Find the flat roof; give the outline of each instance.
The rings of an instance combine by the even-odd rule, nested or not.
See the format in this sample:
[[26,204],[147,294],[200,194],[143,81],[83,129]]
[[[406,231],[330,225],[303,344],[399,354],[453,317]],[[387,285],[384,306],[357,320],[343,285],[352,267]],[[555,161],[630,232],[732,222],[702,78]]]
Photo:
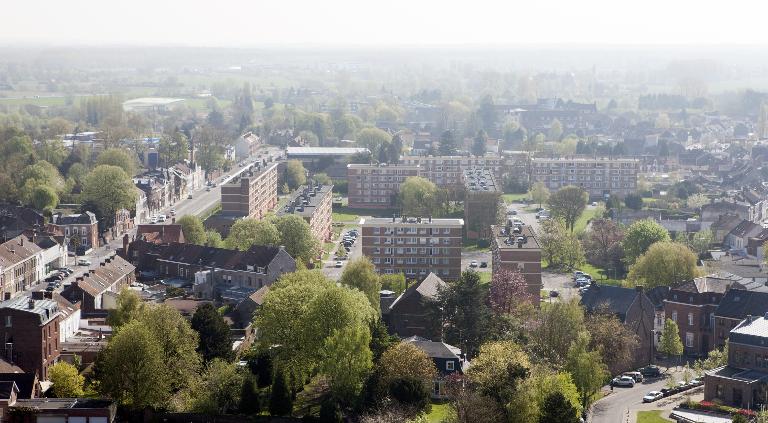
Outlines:
[[242,179],[247,178],[257,178],[278,166],[278,163],[271,163],[266,166],[263,166],[259,164],[255,164],[251,166],[248,170],[244,170],[238,174],[234,176],[226,182],[221,184],[221,186],[240,186]]
[[184,101],[184,99],[178,98],[152,97],[142,97],[128,100],[122,103],[125,106],[148,106],[167,105]]
[[601,157],[568,157],[546,158],[540,158],[534,157],[531,161],[538,162],[638,162],[639,160],[635,158],[623,158]]
[[398,169],[419,169],[421,165],[415,164],[387,164],[347,164],[347,167],[355,169],[359,168],[382,169],[391,169],[389,168]]
[[286,152],[287,156],[325,156],[352,155],[358,153],[370,152],[367,148],[347,147],[287,147]]
[[288,203],[282,208],[277,211],[278,216],[290,214],[295,214],[304,217],[310,217],[314,214],[318,207],[325,197],[332,194],[333,185],[305,186],[300,187],[292,193]]
[[[494,239],[498,249],[503,250],[538,250],[541,248],[536,238],[535,233],[530,226],[526,225],[520,227],[521,229],[519,233],[514,233],[514,226],[511,226],[512,232],[511,234],[507,234],[507,229],[505,226],[497,225],[492,225],[491,229],[494,235]],[[523,238],[522,246],[518,246],[519,242],[519,238]]]
[[421,221],[419,224],[418,217],[405,217],[405,222],[403,217],[390,218],[374,217],[364,217],[360,219],[359,225],[401,225],[408,224],[416,226],[418,225],[441,226],[464,226],[464,220],[459,218],[437,218],[421,217]]
[[501,191],[499,186],[497,185],[492,171],[482,168],[480,169],[472,169],[464,170],[463,175],[465,189],[472,192],[482,192],[497,193]]

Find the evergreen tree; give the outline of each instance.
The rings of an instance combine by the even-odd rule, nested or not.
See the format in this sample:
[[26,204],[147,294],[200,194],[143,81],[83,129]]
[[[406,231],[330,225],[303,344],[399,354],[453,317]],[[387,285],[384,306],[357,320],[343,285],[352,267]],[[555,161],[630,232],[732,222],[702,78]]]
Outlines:
[[195,312],[191,321],[191,325],[200,335],[198,350],[205,361],[209,361],[215,358],[221,358],[227,360],[231,357],[231,344],[229,327],[223,318],[212,304],[206,303],[198,308]]
[[291,414],[293,407],[293,399],[284,375],[282,371],[278,371],[276,375],[271,389],[271,393],[269,401],[269,411],[271,416],[283,416]]
[[321,403],[321,406],[319,414],[319,421],[322,423],[341,423],[343,420],[343,416],[340,408],[337,402],[327,399]]
[[475,137],[472,148],[472,153],[476,156],[483,156],[487,149],[488,136],[484,130],[480,130]]
[[447,156],[451,156],[457,154],[457,143],[456,139],[455,132],[451,130],[447,130],[442,133],[439,149],[440,155]]
[[244,378],[241,393],[239,409],[240,413],[247,414],[258,414],[261,410],[258,390],[256,386],[254,378],[249,376]]
[[547,396],[541,407],[538,423],[578,423],[577,410],[565,397],[561,392],[554,392]]

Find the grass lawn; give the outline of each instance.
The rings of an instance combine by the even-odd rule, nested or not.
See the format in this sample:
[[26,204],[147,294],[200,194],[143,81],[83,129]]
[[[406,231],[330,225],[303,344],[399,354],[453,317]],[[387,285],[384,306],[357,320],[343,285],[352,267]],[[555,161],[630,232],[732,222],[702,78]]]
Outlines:
[[585,209],[577,220],[574,225],[574,233],[579,234],[585,231],[588,221],[596,217],[597,212],[604,210],[601,208],[592,208],[588,209]]
[[527,193],[526,193],[522,193],[518,194],[503,194],[502,197],[505,203],[510,204],[508,203],[521,202],[529,197]]
[[476,272],[479,274],[480,278],[480,283],[483,284],[488,284],[491,282],[492,276],[492,272],[488,271],[484,271],[482,272]]
[[430,423],[439,423],[448,417],[450,410],[449,403],[441,404],[433,403],[431,407],[430,413],[426,415],[427,421]]
[[334,222],[355,222],[355,223],[359,221],[359,215],[350,212],[350,210],[345,207],[338,207],[333,210],[332,218]]
[[616,280],[618,279],[604,279],[603,276],[602,269],[594,266],[588,263],[583,264],[585,265],[579,266],[578,270],[585,272],[592,276],[599,284],[610,285],[623,286],[625,279]]
[[637,423],[667,423],[672,421],[661,416],[662,410],[655,410],[653,411],[639,411],[637,414]]

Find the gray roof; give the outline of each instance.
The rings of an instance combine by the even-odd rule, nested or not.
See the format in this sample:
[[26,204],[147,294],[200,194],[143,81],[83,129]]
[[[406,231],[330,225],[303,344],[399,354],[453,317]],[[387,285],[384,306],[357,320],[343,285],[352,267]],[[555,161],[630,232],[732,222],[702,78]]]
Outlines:
[[738,289],[731,289],[725,295],[718,306],[715,312],[715,316],[734,319],[743,319],[749,316],[764,316],[768,309],[768,292],[761,292]]
[[430,340],[417,336],[413,336],[403,340],[403,342],[411,343],[426,353],[430,358],[459,359],[458,355],[461,351],[459,349],[443,342],[430,341]]
[[87,210],[86,212],[78,214],[64,215],[60,213],[53,215],[54,224],[59,225],[86,224],[93,224],[97,223],[97,220],[95,214]]
[[581,298],[581,303],[588,312],[598,311],[601,306],[606,306],[613,313],[619,316],[620,320],[624,321],[626,318],[626,314],[638,295],[638,291],[634,288],[628,288],[606,285],[594,285],[589,287],[584,293]]
[[31,296],[22,295],[0,303],[0,310],[5,309],[12,309],[24,312],[37,314],[40,318],[40,325],[44,324],[56,317],[59,312],[58,302],[50,299],[44,299],[32,300]]
[[368,148],[338,147],[287,147],[286,151],[289,158],[292,156],[327,156],[350,155],[363,152],[369,152]]
[[418,293],[423,298],[433,300],[437,299],[437,295],[440,288],[445,286],[445,282],[434,273],[431,272],[424,280],[417,284],[415,284],[410,287],[393,301],[389,306],[390,311],[402,299]]
[[753,317],[745,319],[730,331],[729,339],[733,342],[751,345],[764,347],[768,346],[768,320],[767,316],[761,316],[759,317]]

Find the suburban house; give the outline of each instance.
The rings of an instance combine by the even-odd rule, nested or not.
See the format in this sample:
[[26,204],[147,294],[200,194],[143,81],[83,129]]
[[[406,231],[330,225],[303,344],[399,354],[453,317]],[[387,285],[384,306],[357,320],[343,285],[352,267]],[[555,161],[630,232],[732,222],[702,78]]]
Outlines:
[[244,160],[257,154],[258,147],[262,144],[259,136],[249,131],[241,135],[235,142],[235,155],[237,160]]
[[72,303],[79,303],[83,314],[87,316],[96,313],[102,313],[108,309],[114,308],[117,296],[124,287],[128,287],[135,282],[135,267],[118,255],[112,255],[99,263],[80,276],[62,291],[61,295]]
[[656,309],[653,303],[646,294],[642,286],[638,286],[634,288],[626,288],[613,286],[592,284],[584,293],[581,298],[581,302],[587,313],[608,313],[613,314],[638,337],[639,347],[635,352],[634,364],[638,366],[650,363],[652,356],[651,352],[654,336]]
[[234,322],[237,327],[246,327],[251,323],[254,314],[263,304],[266,296],[270,289],[270,286],[263,286],[238,303],[235,307],[234,312],[235,322]]
[[65,267],[68,255],[68,249],[63,237],[43,236],[37,236],[33,238],[35,243],[41,250],[40,255],[40,260],[38,260],[38,274],[42,278],[62,267]]
[[729,332],[729,348],[727,365],[707,372],[704,377],[704,400],[709,401],[718,401],[730,406],[758,409],[768,402],[768,355],[768,315],[748,316]]
[[20,235],[0,245],[0,292],[2,295],[1,299],[7,300],[17,295],[31,286],[37,283],[41,279],[40,265],[42,249],[31,241],[24,235]]
[[445,282],[434,273],[430,273],[423,281],[412,285],[396,298],[389,306],[387,310],[381,309],[390,332],[401,337],[418,336],[434,339],[439,338],[439,323],[435,322],[430,310],[430,303],[436,301],[439,289],[446,286]]
[[66,215],[61,213],[57,213],[52,216],[53,233],[64,235],[70,239],[70,248],[77,246],[81,246],[88,250],[99,246],[99,240],[98,221],[94,213],[87,211],[83,213]]
[[744,220],[724,236],[723,244],[731,250],[746,251],[750,238],[755,238],[760,236],[764,232],[768,232],[768,230],[764,229],[761,225],[755,223],[747,220]]
[[647,291],[646,294],[654,306],[654,335],[655,333],[654,342],[654,346],[657,347],[660,341],[666,319],[666,316],[664,308],[664,301],[668,296],[670,289],[668,286],[658,286]]
[[723,297],[730,288],[741,287],[739,277],[728,273],[719,273],[700,277],[671,288],[668,296],[664,303],[666,317],[676,322],[679,328],[679,334],[684,346],[684,354],[688,356],[706,356],[716,343],[713,339],[715,312]]
[[[185,243],[185,240],[181,224],[143,224],[138,226],[136,236],[137,239],[141,239],[148,242],[156,244]],[[124,243],[129,241],[124,238]]]
[[764,316],[768,311],[768,292],[764,291],[752,291],[739,288],[732,288],[725,295],[720,302],[714,313],[714,335],[715,347],[720,348],[724,347],[729,335],[730,331],[745,319],[750,316]]
[[150,271],[161,277],[180,279],[194,285],[194,292],[201,298],[214,298],[215,294],[231,288],[242,288],[249,292],[255,291],[264,286],[273,284],[283,273],[296,271],[296,261],[280,246],[254,246],[246,251],[241,251],[172,242],[165,245],[158,245],[142,240],[137,240],[126,245],[121,255],[136,266],[140,272]]
[[48,380],[48,368],[57,361],[60,353],[59,330],[59,322],[60,314],[57,302],[50,299],[37,300],[28,296],[19,296],[0,303],[0,337],[3,341],[2,358],[22,368],[25,372],[38,374],[41,380]]
[[410,343],[417,347],[432,359],[438,372],[436,378],[433,382],[432,395],[433,398],[445,398],[444,388],[445,378],[455,373],[463,373],[465,369],[465,365],[468,365],[460,349],[445,343],[433,341],[417,336],[413,336],[403,340],[403,342]]
[[711,223],[710,228],[713,234],[714,242],[718,243],[722,243],[727,235],[742,222],[743,219],[739,216],[735,214],[722,214],[715,221]]

